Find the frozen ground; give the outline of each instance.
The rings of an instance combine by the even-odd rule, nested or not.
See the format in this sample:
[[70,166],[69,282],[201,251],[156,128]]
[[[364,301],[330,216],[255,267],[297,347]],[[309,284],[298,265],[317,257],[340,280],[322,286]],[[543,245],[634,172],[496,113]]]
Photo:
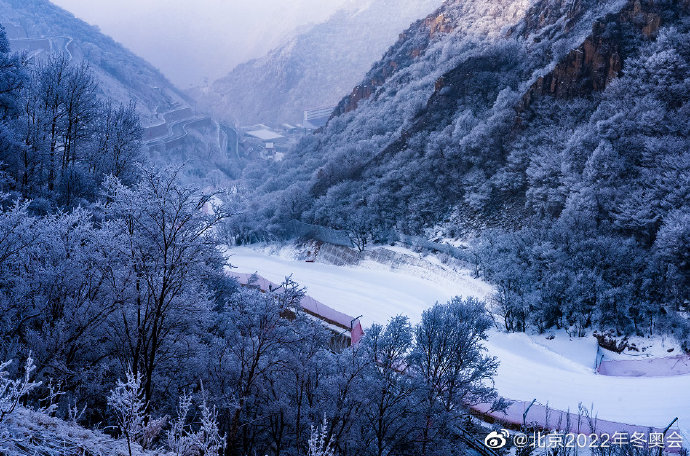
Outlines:
[[[666,427],[674,417],[679,417],[679,426],[685,435],[686,443],[690,441],[690,374],[665,377],[621,377],[598,375],[594,370],[597,348],[594,337],[572,339],[564,332],[555,332],[550,340],[544,335],[506,334],[496,330],[491,332],[487,347],[492,355],[497,356],[501,362],[495,382],[500,395],[510,399],[528,401],[535,399],[542,405],[548,405],[554,409],[576,411],[581,404],[600,419],[630,424],[660,428]],[[454,280],[430,276],[422,278],[407,272],[402,268],[392,270],[379,264],[366,263],[359,266],[343,267],[296,261],[289,249],[271,251],[267,249],[233,248],[230,252],[230,262],[241,272],[250,273],[257,272],[270,280],[278,282],[291,273],[294,279],[305,286],[312,297],[338,310],[354,316],[363,315],[363,324],[365,328],[372,323],[383,323],[396,314],[408,315],[413,323],[419,321],[422,311],[438,301],[444,301],[456,295],[470,295],[482,298],[491,293],[490,286],[461,272],[455,273]]]
[[170,454],[161,450],[143,451],[137,443],[133,444],[131,454],[125,440],[117,440],[98,431],[87,430],[77,425],[19,406],[14,412],[7,416],[0,426],[0,455],[16,456],[25,455],[82,455],[135,456],[164,456]]
[[491,287],[479,280],[474,279],[463,273],[456,273],[452,282],[447,279],[436,281],[434,277],[422,278],[407,272],[403,268],[392,270],[386,266],[368,261],[357,267],[342,267],[320,263],[309,263],[292,259],[290,249],[284,249],[273,255],[266,250],[256,250],[248,248],[233,248],[229,253],[229,260],[239,273],[257,273],[271,281],[279,283],[287,276],[292,274],[293,279],[307,288],[307,293],[312,297],[340,311],[356,317],[362,315],[361,321],[365,328],[374,323],[385,323],[391,318],[399,314],[407,315],[414,324],[420,320],[422,311],[438,301],[446,301],[455,296],[474,296],[484,299],[491,291]]
[[493,331],[487,343],[488,350],[501,361],[496,381],[496,387],[500,394],[511,399],[529,401],[536,398],[538,403],[560,410],[577,411],[580,403],[600,419],[622,423],[665,428],[674,417],[679,417],[679,425],[690,439],[690,374],[666,377],[620,377],[597,375],[593,370],[596,351],[596,344],[593,338],[574,339],[569,347],[564,342],[570,338],[564,334],[559,334],[560,342],[555,343],[556,351],[550,348],[547,340],[542,336],[531,336],[524,334],[509,334]]

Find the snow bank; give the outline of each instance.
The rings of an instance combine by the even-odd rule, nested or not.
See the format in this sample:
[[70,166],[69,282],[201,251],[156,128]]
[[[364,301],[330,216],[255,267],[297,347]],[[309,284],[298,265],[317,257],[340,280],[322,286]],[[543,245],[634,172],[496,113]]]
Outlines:
[[678,355],[673,357],[642,359],[620,360],[603,361],[600,365],[598,369],[599,374],[610,376],[637,377],[663,377],[690,374],[690,357],[683,355]]
[[[19,406],[14,412],[7,417],[0,425],[0,454],[13,456],[20,455],[42,456],[65,455],[78,455],[85,454],[97,456],[129,456],[127,444],[124,440],[116,440],[100,432],[85,429],[75,424],[69,423]],[[142,451],[138,445],[133,444],[132,453],[136,456],[162,456],[168,453],[155,451]]]

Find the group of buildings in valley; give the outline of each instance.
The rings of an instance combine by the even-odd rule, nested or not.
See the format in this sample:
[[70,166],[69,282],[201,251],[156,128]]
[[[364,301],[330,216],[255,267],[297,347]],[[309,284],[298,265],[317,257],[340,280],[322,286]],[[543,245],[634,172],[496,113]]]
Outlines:
[[240,137],[243,144],[248,153],[255,153],[265,159],[282,160],[287,150],[305,134],[325,126],[335,108],[331,106],[305,109],[302,124],[293,125],[288,123],[272,126],[260,124],[239,128]]

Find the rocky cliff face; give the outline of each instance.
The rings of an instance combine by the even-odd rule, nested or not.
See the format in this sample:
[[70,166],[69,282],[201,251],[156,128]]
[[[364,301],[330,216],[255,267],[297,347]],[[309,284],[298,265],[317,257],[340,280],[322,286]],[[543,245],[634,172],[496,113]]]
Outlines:
[[[537,79],[524,96],[524,104],[528,105],[535,96],[548,95],[565,98],[584,95],[604,90],[622,72],[625,59],[633,50],[630,46],[630,38],[638,36],[648,40],[654,40],[662,23],[674,21],[684,8],[682,4],[675,10],[669,10],[668,5],[647,1],[633,0],[627,2],[619,12],[609,14],[593,23],[591,34],[585,38],[584,42],[570,52],[558,62],[552,70]],[[573,13],[581,10],[581,2],[574,2]],[[546,19],[541,15],[538,27],[543,27],[543,23]]]

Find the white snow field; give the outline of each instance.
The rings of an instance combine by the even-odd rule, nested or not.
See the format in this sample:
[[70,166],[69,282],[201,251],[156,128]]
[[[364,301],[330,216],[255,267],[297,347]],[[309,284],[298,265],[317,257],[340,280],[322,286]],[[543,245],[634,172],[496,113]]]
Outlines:
[[[538,403],[558,410],[576,412],[580,403],[599,419],[633,425],[665,428],[673,418],[678,417],[678,429],[683,433],[686,447],[690,444],[690,374],[664,377],[617,377],[596,374],[594,368],[597,351],[596,341],[593,337],[572,339],[564,332],[551,333],[556,337],[549,341],[545,335],[507,334],[493,329],[486,344],[490,353],[500,359],[500,365],[495,382],[499,394],[509,399],[529,402],[536,398]],[[458,295],[484,298],[493,291],[489,285],[462,272],[440,277],[430,273],[421,278],[402,267],[394,270],[387,266],[366,262],[359,266],[342,267],[318,263],[309,263],[292,259],[289,249],[277,251],[243,248],[231,248],[228,252],[230,263],[243,273],[257,273],[274,282],[280,282],[288,275],[307,288],[308,295],[339,311],[355,316],[363,315],[362,321],[364,329],[373,323],[384,323],[397,314],[408,315],[413,324],[418,322],[424,309]]]
[[690,374],[665,377],[616,377],[595,374],[594,363],[596,352],[595,338],[573,339],[565,353],[557,348],[563,348],[563,341],[570,340],[566,334],[558,334],[560,341],[556,350],[551,348],[544,336],[521,334],[508,334],[493,330],[486,344],[491,354],[499,358],[500,364],[495,383],[500,394],[510,399],[528,401],[536,398],[538,403],[559,410],[577,412],[580,403],[600,419],[633,425],[648,426],[663,429],[677,416],[680,428],[686,436],[686,446],[690,441]]
[[292,259],[290,249],[280,250],[280,256],[271,254],[266,250],[258,250],[242,247],[228,250],[230,264],[236,267],[235,271],[242,273],[256,273],[275,283],[281,283],[289,274],[297,282],[307,288],[308,295],[337,310],[355,317],[362,315],[361,321],[364,329],[374,323],[385,323],[391,318],[400,314],[408,316],[413,324],[420,320],[422,312],[438,301],[446,301],[456,296],[472,296],[483,298],[489,295],[492,290],[490,286],[483,282],[461,273],[456,274],[453,282],[432,277],[423,278],[406,273],[404,269],[391,270],[388,266],[367,262],[355,267],[330,265],[316,262],[312,263]]

